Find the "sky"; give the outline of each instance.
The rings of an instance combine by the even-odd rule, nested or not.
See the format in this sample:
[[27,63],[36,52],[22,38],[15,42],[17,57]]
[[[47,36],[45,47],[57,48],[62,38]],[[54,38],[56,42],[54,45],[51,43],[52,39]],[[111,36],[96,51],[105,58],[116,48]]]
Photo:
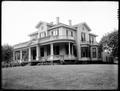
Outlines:
[[56,24],[56,17],[59,17],[61,23],[69,24],[68,21],[70,18],[72,21],[72,25],[78,24],[79,23],[86,22],[87,24],[91,29],[92,31],[90,32],[99,36],[96,38],[97,42],[99,42],[103,35],[107,34],[107,33],[112,31],[115,29],[119,30],[118,29],[118,9],[119,3],[116,1],[106,1],[108,2],[102,1],[101,2],[95,1],[70,1],[72,2],[68,1],[3,1],[2,4],[2,45],[7,44],[11,45],[12,46],[16,44],[17,44],[31,40],[30,39],[30,37],[28,35],[35,31],[37,31],[36,26],[40,21],[44,21],[49,23],[52,22],[55,24]]

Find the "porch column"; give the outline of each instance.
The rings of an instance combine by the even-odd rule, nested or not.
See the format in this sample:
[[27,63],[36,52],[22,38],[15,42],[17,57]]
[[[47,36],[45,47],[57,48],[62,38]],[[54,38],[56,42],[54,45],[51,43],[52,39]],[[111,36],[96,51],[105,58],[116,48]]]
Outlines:
[[38,62],[40,54],[39,48],[40,50],[39,45],[37,45],[36,48],[36,59]]
[[20,62],[22,62],[22,50],[20,50]]
[[51,45],[51,55],[53,55],[53,42]]
[[50,50],[51,60],[53,60],[53,44],[54,43],[50,44]]
[[27,61],[31,61],[31,48],[29,46],[29,60]]
[[15,51],[13,51],[13,61],[15,61]]

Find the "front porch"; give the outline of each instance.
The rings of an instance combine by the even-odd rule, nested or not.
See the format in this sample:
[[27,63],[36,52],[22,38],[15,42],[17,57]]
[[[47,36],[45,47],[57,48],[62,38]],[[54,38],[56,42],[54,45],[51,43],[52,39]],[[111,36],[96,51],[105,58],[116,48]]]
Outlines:
[[59,43],[54,43],[43,45],[39,45],[39,44],[28,48],[22,49],[18,51],[18,50],[14,52],[14,60],[16,60],[20,62],[20,63],[25,62],[52,62],[59,61],[63,62],[67,60],[77,60],[77,56],[75,44],[71,42],[61,42]]

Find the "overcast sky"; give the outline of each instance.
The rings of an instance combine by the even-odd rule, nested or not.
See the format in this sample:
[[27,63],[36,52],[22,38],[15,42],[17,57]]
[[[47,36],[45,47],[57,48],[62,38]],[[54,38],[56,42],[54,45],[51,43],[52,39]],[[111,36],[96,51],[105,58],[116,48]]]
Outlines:
[[84,1],[69,2],[65,1],[67,2],[61,1],[63,2],[53,1],[44,1],[46,2],[40,1],[3,1],[2,4],[2,45],[5,44],[14,45],[20,43],[25,42],[29,40],[29,34],[38,30],[34,27],[38,24],[39,21],[51,22],[55,22],[53,23],[56,24],[56,17],[60,17],[60,22],[63,23],[68,24],[68,20],[71,19],[72,21],[72,25],[83,22],[86,22],[91,29],[92,30],[91,33],[98,35],[97,39],[97,42],[99,42],[103,35],[114,30],[114,29],[118,29],[118,5],[119,3],[114,1],[114,2],[108,1],[110,2],[97,2],[99,1],[91,2],[82,2]]

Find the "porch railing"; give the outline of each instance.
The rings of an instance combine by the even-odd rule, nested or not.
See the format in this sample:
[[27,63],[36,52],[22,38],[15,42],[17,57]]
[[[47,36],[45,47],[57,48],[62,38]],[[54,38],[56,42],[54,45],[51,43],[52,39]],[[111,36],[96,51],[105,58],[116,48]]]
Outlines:
[[64,60],[64,55],[52,55],[48,56],[42,57],[41,56],[40,61],[46,61],[59,60]]
[[49,56],[48,56],[40,58],[40,61],[49,61],[58,60],[62,61],[67,60],[76,60],[78,58],[73,55],[51,55]]
[[46,42],[55,40],[66,39],[75,40],[75,38],[71,36],[61,35],[57,36],[59,35],[55,36],[49,36],[42,38],[39,39],[39,42],[43,43],[41,42]]

